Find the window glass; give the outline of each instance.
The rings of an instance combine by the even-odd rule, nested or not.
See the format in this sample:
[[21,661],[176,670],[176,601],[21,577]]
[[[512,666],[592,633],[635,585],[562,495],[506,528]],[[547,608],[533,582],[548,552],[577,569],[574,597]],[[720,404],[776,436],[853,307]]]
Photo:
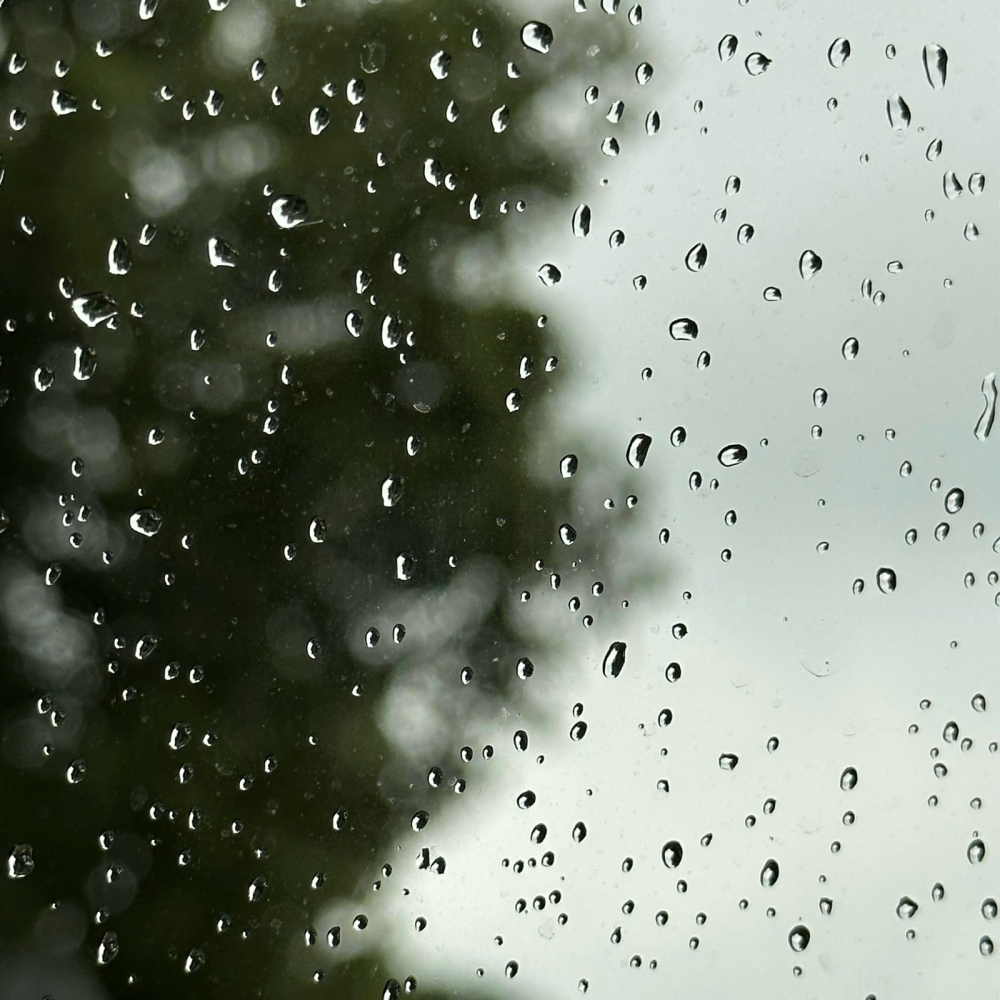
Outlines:
[[0,997],[510,997],[985,998],[997,995],[999,519],[997,431],[997,7],[989,3],[575,0],[8,0],[0,5],[0,643]]

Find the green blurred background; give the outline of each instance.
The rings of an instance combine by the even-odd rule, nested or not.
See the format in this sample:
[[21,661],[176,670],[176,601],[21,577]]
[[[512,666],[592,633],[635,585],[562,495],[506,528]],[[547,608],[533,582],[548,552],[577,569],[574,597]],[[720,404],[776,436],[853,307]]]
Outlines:
[[[551,550],[564,487],[530,475],[526,455],[544,397],[558,383],[558,336],[534,313],[463,286],[470,272],[489,285],[492,265],[525,223],[517,202],[542,205],[573,195],[573,167],[518,127],[523,115],[587,45],[570,3],[543,5],[558,42],[547,57],[522,48],[518,7],[451,0],[369,3],[238,0],[214,12],[204,0],[160,0],[151,19],[139,18],[139,0],[9,0],[0,11],[4,179],[0,186],[2,522],[0,569],[3,650],[0,847],[31,844],[35,870],[0,883],[0,995],[74,997],[380,995],[388,979],[405,977],[380,950],[377,926],[348,963],[327,946],[325,926],[308,946],[312,914],[333,899],[356,899],[359,913],[383,863],[412,869],[414,849],[389,853],[417,809],[436,809],[463,774],[458,750],[475,718],[524,698],[517,660],[534,655],[509,613],[509,580]],[[387,742],[383,692],[401,669],[411,678],[413,746],[402,756]],[[90,327],[79,319],[73,301],[95,292],[114,299],[114,317]],[[278,195],[306,200],[304,224],[282,230],[269,210]],[[588,22],[608,56],[623,44],[615,19]],[[236,249],[236,267],[210,267],[207,242],[214,237]],[[129,528],[131,514],[151,507],[162,524],[149,538]],[[109,274],[109,246],[128,241],[128,273]],[[389,475],[402,479],[401,501],[385,508],[380,488]],[[428,64],[439,49],[453,56],[448,78],[436,79]],[[121,949],[105,966],[95,960],[108,931]],[[490,118],[500,104],[509,107],[511,126],[498,135]],[[74,377],[75,353],[97,361],[90,378]],[[474,696],[463,697],[459,669],[474,667]],[[402,341],[387,349],[381,328],[388,315]],[[317,106],[329,116],[319,135],[308,124]],[[349,309],[364,321],[358,338],[344,326]],[[472,193],[483,197],[483,219],[469,217]],[[322,544],[309,539],[315,517],[326,524]],[[443,767],[440,789],[424,777]]]

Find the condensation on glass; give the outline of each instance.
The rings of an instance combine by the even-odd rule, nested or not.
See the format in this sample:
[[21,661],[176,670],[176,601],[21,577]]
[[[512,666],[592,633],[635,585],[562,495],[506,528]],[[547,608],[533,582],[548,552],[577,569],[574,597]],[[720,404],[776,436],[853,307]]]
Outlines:
[[0,791],[0,994],[21,997],[483,997],[997,998],[1000,561],[997,446],[997,9],[990,3],[620,2],[616,0],[8,0],[0,5],[0,436]]

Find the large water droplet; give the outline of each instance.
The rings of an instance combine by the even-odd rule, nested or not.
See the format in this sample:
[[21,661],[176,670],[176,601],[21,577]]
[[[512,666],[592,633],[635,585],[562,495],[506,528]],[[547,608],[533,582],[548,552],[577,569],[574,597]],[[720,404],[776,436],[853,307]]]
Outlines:
[[450,73],[452,62],[452,58],[450,54],[444,50],[440,50],[431,57],[429,64],[431,72],[435,79],[442,80],[446,78]]
[[310,133],[315,136],[319,136],[328,125],[330,118],[329,113],[326,108],[319,106],[315,106],[310,112],[308,121]]
[[547,263],[538,268],[537,275],[543,284],[550,287],[556,285],[561,281],[562,277],[560,269],[555,264]]
[[109,274],[119,276],[127,274],[132,267],[132,259],[130,247],[128,241],[123,238],[113,238],[109,246],[107,261]]
[[923,51],[923,62],[928,81],[933,89],[938,90],[943,89],[946,83],[947,74],[948,56],[946,50],[940,45],[933,42],[924,46]]
[[965,498],[963,489],[955,487],[947,492],[944,503],[945,509],[949,514],[957,513],[963,508]]
[[604,676],[610,678],[617,678],[621,673],[625,663],[627,646],[625,642],[620,641],[616,641],[611,643],[604,657],[602,668]]
[[585,237],[589,234],[591,223],[591,210],[589,206],[585,204],[580,204],[574,212],[572,219],[572,229],[573,235],[581,238]]
[[738,44],[738,40],[736,36],[731,34],[726,34],[720,41],[718,45],[718,52],[720,61],[727,62],[733,58],[737,50]]
[[73,372],[74,378],[80,381],[88,381],[96,371],[97,359],[96,351],[91,346],[76,346],[74,350],[74,367]]
[[886,112],[891,128],[898,130],[902,130],[909,127],[911,120],[911,112],[909,107],[905,100],[897,93],[889,97],[886,101]]
[[228,243],[219,237],[211,237],[207,243],[209,261],[212,267],[235,267],[237,263],[237,251]]
[[129,524],[132,530],[147,537],[151,537],[157,534],[162,526],[162,516],[152,508],[146,507],[136,511],[129,517]]
[[967,850],[967,856],[970,863],[976,864],[980,863],[985,859],[986,853],[986,848],[983,840],[979,838],[975,838],[969,844]]
[[748,452],[746,447],[741,444],[729,444],[718,452],[718,461],[725,467],[732,467],[740,464],[748,458]]
[[892,569],[887,567],[883,567],[878,570],[877,577],[877,584],[880,591],[887,594],[892,592],[896,589],[897,583],[896,572]]
[[671,840],[664,844],[661,855],[664,865],[668,868],[673,869],[679,866],[683,857],[683,849],[681,844],[675,840]]
[[704,243],[698,243],[689,250],[685,258],[685,264],[689,271],[696,272],[702,270],[707,262],[708,256],[708,250]]
[[808,280],[815,276],[822,269],[823,263],[822,259],[814,250],[806,249],[800,256],[798,264],[799,272],[803,280]]
[[642,467],[646,459],[652,440],[649,435],[640,433],[633,436],[628,445],[626,455],[628,463],[631,467],[638,469]]
[[809,929],[805,925],[799,924],[791,929],[788,936],[788,941],[792,950],[797,953],[802,952],[808,947],[811,936]]
[[279,228],[286,229],[292,229],[306,222],[308,215],[308,204],[304,198],[294,195],[286,195],[275,198],[272,202],[270,208],[270,214]]
[[774,859],[768,859],[763,866],[760,873],[760,882],[763,887],[772,887],[777,881],[779,877],[779,867],[778,862]]
[[986,441],[991,431],[995,418],[998,392],[995,373],[989,373],[982,381],[981,390],[984,400],[984,409],[978,420],[974,429],[975,438],[980,441]]
[[851,44],[849,40],[839,36],[831,45],[828,51],[828,60],[831,66],[835,68],[842,68],[851,54]]
[[537,21],[529,21],[523,25],[520,36],[522,44],[525,48],[545,55],[550,51],[554,38],[552,30],[547,24]]
[[676,340],[683,341],[687,341],[696,339],[698,335],[698,325],[693,319],[687,318],[679,318],[672,321],[669,326],[669,332],[671,337]]
[[498,134],[504,132],[508,126],[510,117],[510,110],[508,105],[504,104],[497,107],[493,112],[491,116],[491,124],[494,132]]
[[745,59],[745,67],[748,73],[752,76],[758,76],[764,74],[771,64],[772,60],[760,52],[753,52]]
[[840,780],[840,786],[844,791],[849,791],[856,787],[858,780],[858,771],[853,767],[847,767],[842,773]]
[[560,525],[558,531],[560,539],[567,546],[574,544],[578,537],[576,529],[572,525],[567,522]]
[[83,323],[92,328],[118,315],[118,304],[103,292],[91,292],[73,299],[71,305],[75,314]]
[[120,950],[118,939],[116,933],[112,931],[107,931],[103,936],[98,946],[96,959],[99,965],[107,965],[116,958]]
[[19,879],[24,878],[31,874],[35,867],[32,845],[28,844],[15,844],[7,860],[7,874],[9,879]]
[[401,498],[403,491],[403,482],[401,478],[394,475],[390,475],[383,482],[381,486],[381,495],[382,505],[387,508],[391,508],[397,504]]

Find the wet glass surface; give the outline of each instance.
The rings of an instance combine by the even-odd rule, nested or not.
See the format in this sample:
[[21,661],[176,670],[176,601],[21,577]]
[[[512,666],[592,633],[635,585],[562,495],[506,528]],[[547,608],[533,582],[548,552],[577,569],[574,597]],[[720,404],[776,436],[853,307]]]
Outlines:
[[0,5],[0,455],[0,861],[0,998],[475,997],[896,998],[997,997],[1000,545],[996,408],[998,88],[995,5],[763,2],[618,4],[617,0],[8,0]]

